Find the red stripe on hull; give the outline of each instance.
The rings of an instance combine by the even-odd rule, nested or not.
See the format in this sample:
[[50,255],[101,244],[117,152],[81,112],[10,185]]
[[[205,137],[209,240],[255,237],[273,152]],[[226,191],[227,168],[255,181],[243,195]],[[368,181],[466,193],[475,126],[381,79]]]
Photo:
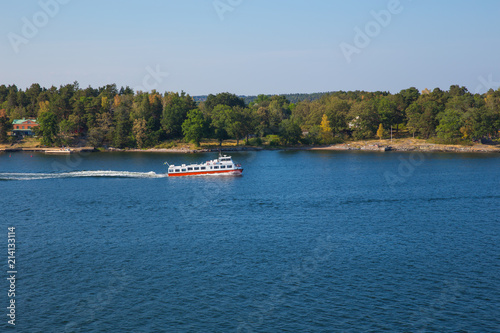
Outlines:
[[228,173],[236,175],[241,175],[243,170],[244,169],[238,169],[234,170],[214,171],[195,172],[175,173],[169,173],[168,176],[170,177],[189,176],[203,175],[220,174],[228,174]]

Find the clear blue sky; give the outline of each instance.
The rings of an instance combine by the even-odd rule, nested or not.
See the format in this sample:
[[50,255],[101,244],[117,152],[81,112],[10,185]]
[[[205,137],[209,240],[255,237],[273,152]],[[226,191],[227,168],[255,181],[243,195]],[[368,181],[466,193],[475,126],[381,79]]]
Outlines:
[[[212,0],[141,1],[121,0],[40,0],[44,3],[60,1],[59,11],[45,22],[40,1],[25,0],[21,1],[3,1],[0,14],[0,84],[15,84],[24,89],[35,82],[47,87],[79,81],[81,87],[115,83],[120,86],[142,87],[144,82],[162,92],[183,90],[193,95],[223,92],[227,91],[242,95],[350,90],[379,90],[395,92],[414,86],[419,89],[440,87],[447,90],[451,84],[465,85],[471,91],[498,88],[500,80],[500,37],[499,30],[500,1],[492,0],[477,1],[449,0],[439,1],[400,0],[399,12],[391,15],[390,23],[376,26],[371,11],[388,10],[390,1],[369,0],[349,1],[321,0],[218,0],[232,9],[223,13],[221,21]],[[341,49],[341,43],[354,45],[356,26],[364,31],[367,26],[373,28],[369,43],[351,55],[349,64]],[[23,17],[33,24],[34,16],[38,19],[38,32],[23,34]],[[148,68],[170,73],[156,81],[148,76]],[[21,42],[16,38],[18,53],[11,41],[14,35],[25,39]]]

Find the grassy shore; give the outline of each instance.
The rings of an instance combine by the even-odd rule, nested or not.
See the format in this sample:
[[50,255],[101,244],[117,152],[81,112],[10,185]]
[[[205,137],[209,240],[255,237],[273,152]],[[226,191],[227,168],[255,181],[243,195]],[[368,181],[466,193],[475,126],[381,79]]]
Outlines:
[[[373,140],[351,141],[340,144],[324,146],[271,146],[265,142],[260,146],[246,146],[244,141],[239,141],[238,145],[236,140],[225,140],[221,148],[216,140],[209,140],[203,141],[198,147],[193,144],[177,141],[172,141],[163,143],[153,148],[143,149],[135,149],[131,148],[121,149],[116,149],[111,147],[95,149],[92,147],[69,147],[74,151],[86,151],[93,150],[107,152],[119,151],[130,152],[154,152],[161,153],[165,152],[188,153],[215,151],[220,148],[223,150],[251,150],[276,149],[328,150],[343,151],[353,150],[368,151],[409,151],[475,153],[500,153],[500,145],[486,145],[477,143],[466,145],[444,144],[438,144],[428,140],[408,138],[403,139],[385,140]],[[39,140],[35,138],[27,138],[14,144],[0,144],[0,152],[5,151],[37,151],[42,152],[55,148],[45,147],[41,146]]]

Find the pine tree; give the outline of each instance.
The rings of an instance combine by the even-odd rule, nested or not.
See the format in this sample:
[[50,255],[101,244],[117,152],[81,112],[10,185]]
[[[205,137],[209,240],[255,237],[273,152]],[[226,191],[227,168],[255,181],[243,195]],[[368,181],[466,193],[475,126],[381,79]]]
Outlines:
[[7,142],[8,137],[7,136],[7,131],[9,131],[12,127],[12,125],[6,113],[5,109],[0,109],[0,143]]

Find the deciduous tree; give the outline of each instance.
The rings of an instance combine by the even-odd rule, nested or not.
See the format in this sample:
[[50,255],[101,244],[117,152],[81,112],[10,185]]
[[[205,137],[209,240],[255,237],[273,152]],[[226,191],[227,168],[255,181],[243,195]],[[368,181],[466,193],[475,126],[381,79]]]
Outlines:
[[205,118],[202,112],[198,109],[193,109],[188,112],[187,119],[183,122],[182,128],[184,135],[185,140],[194,142],[198,147],[202,138],[206,135],[207,131],[207,126]]
[[145,119],[142,118],[134,120],[133,127],[132,131],[137,144],[138,148],[143,148],[145,145],[147,139],[147,135],[146,130],[147,130],[146,123]]
[[302,133],[302,131],[300,127],[294,120],[290,119],[287,119],[282,121],[280,125],[279,133],[280,137],[284,142],[286,144],[294,144],[298,143],[301,137]]
[[377,136],[378,136],[380,140],[382,140],[384,136],[384,131],[383,124],[380,124],[378,129],[377,132]]

